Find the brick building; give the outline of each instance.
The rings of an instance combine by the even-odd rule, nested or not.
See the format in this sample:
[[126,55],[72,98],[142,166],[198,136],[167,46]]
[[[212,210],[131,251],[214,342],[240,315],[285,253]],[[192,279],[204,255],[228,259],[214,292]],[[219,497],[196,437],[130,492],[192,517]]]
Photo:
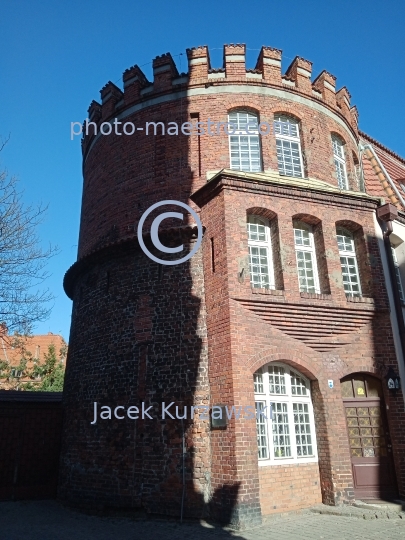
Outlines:
[[[110,82],[101,91],[102,102],[90,104],[88,132],[82,140],[84,181],[78,259],[65,276],[65,291],[74,301],[64,395],[65,423],[58,497],[70,503],[92,508],[129,508],[184,517],[207,515],[240,527],[260,521],[263,515],[308,507],[322,501],[336,506],[356,499],[405,496],[404,403],[401,391],[388,391],[385,377],[390,369],[397,374],[402,352],[390,318],[390,296],[380,243],[381,229],[375,214],[387,193],[358,143],[369,138],[358,131],[358,113],[345,86],[337,92],[335,77],[324,70],[311,82],[312,63],[297,56],[283,76],[280,50],[262,47],[255,69],[245,69],[245,45],[225,45],[222,69],[211,69],[208,47],[187,49],[189,72],[179,74],[169,53],[154,59],[152,84],[137,65],[123,72],[124,91]],[[199,213],[204,229],[203,245],[191,259],[180,265],[159,265],[144,255],[137,240],[137,223],[151,204],[164,200],[184,201]],[[194,418],[160,418],[162,402],[176,404],[182,417],[183,406],[256,407],[257,415],[231,419],[219,428],[197,413]],[[196,240],[196,228],[191,217],[186,223],[165,219],[159,233],[163,244],[191,249]],[[92,424],[94,401],[101,407],[153,406],[155,419],[103,418]],[[176,134],[173,122],[205,123],[199,135]],[[144,242],[157,256],[147,231],[155,212],[145,221]],[[403,169],[404,161],[378,146]],[[161,123],[146,132],[147,122]],[[207,121],[224,122],[209,129]],[[404,209],[397,199],[399,216]]]
[[0,325],[0,362],[6,369],[0,370],[0,389],[19,389],[19,385],[30,382],[35,385],[41,382],[40,378],[33,380],[22,369],[24,364],[24,360],[27,360],[26,365],[27,371],[31,371],[35,364],[42,365],[45,361],[45,355],[48,354],[50,344],[55,347],[56,355],[61,358],[61,362],[65,362],[67,345],[62,336],[51,332],[44,335],[21,336],[17,334],[8,334],[7,329],[4,325]]

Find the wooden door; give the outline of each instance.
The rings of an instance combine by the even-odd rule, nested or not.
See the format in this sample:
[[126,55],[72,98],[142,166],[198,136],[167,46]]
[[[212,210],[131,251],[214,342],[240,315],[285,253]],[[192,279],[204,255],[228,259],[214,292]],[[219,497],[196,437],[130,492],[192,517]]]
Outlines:
[[[368,375],[358,374],[342,380],[342,387],[344,398],[344,402],[352,466],[355,497],[359,499],[389,499],[397,497],[397,490],[392,455],[392,451],[380,381]],[[352,396],[347,396],[350,392],[350,384],[352,389]]]

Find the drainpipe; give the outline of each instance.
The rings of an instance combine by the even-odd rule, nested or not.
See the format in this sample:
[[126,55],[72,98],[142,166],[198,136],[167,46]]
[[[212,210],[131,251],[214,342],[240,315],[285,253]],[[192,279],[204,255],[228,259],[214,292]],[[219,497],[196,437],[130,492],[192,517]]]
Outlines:
[[[394,300],[395,311],[397,320],[403,359],[405,365],[405,326],[400,296],[397,285],[395,268],[394,263],[389,236],[393,231],[393,220],[398,217],[398,210],[393,204],[389,203],[377,208],[376,213],[383,232],[383,237],[386,254],[389,270],[390,279],[392,292]],[[381,226],[383,221],[386,225],[386,227]],[[401,383],[404,385],[405,381]]]

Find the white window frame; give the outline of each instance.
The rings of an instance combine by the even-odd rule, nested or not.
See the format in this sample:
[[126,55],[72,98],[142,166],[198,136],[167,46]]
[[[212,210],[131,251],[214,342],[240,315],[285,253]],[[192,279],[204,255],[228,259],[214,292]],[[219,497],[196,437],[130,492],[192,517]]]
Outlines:
[[[320,287],[315,246],[313,231],[313,228],[309,225],[303,222],[295,221],[293,225],[294,233],[294,241],[296,258],[297,272],[299,288],[300,292],[304,292],[311,293],[320,294]],[[308,290],[308,288],[304,289],[301,285],[300,280],[300,274],[298,252],[302,252],[305,254],[310,254],[312,264],[312,268],[314,284],[314,290]],[[296,230],[305,230],[308,232],[309,240],[309,245],[303,245],[297,244]]]
[[[315,421],[311,396],[310,381],[299,372],[282,363],[275,362],[265,365],[254,374],[254,390],[256,409],[261,402],[261,408],[267,407],[264,411],[265,419],[263,415],[256,415],[256,426],[259,431],[259,425],[265,425],[266,433],[260,433],[260,446],[266,449],[267,457],[261,457],[258,452],[258,460],[259,466],[282,465],[305,463],[313,463],[318,461]],[[275,420],[275,412],[270,413],[276,404],[286,404],[287,422],[289,433],[289,445],[292,454],[288,457],[277,457],[273,439],[273,424]],[[311,440],[312,454],[298,456],[297,447],[301,445],[296,439],[297,435],[293,408],[295,403],[307,406],[308,423]],[[285,393],[275,393],[276,389],[275,384],[271,389],[269,369],[284,369],[284,381]],[[292,394],[293,386],[297,389],[298,385],[302,390],[304,384],[307,391],[305,395]],[[298,384],[292,386],[292,376],[297,383],[297,378],[300,380]],[[258,433],[258,450],[259,452],[259,432]]]
[[[300,137],[300,130],[299,121],[286,115],[279,114],[274,116],[274,123],[273,123],[276,140],[276,148],[279,174],[285,176],[300,178],[304,178],[304,170]],[[283,147],[283,143],[288,143],[290,146],[291,160],[293,159],[292,154],[292,149],[291,147],[292,143],[297,144],[299,165],[299,170],[296,174],[293,166],[291,162],[292,174],[288,174],[286,171],[286,165],[284,153],[280,154],[279,147]]]
[[[228,137],[230,164],[230,169],[235,170],[240,170],[248,172],[262,172],[262,161],[260,140],[259,133],[259,120],[258,116],[248,111],[239,110],[241,111],[232,111],[228,113]],[[242,163],[242,154],[247,154],[248,165],[244,166]],[[243,150],[242,145],[247,145],[247,150]],[[237,151],[238,157],[234,155]]]
[[[341,259],[350,257],[354,259],[354,267],[356,272],[357,280],[359,291],[353,294],[353,291],[345,291],[346,296],[351,296],[362,297],[362,292],[360,276],[358,266],[357,257],[353,234],[345,228],[341,227],[336,227],[336,237],[341,236],[345,237],[347,239],[344,243],[346,249],[342,249],[338,244],[339,255],[340,259],[342,274],[342,280],[344,275],[342,262]],[[350,240],[349,244],[347,241],[348,237]],[[348,264],[347,259],[345,264]],[[346,248],[349,247],[349,249]],[[344,280],[343,283],[344,286]]]
[[396,246],[391,245],[391,250],[394,264],[396,279],[397,288],[398,290],[401,302],[405,304],[405,296],[400,269],[396,253]]
[[[271,230],[269,220],[259,215],[250,214],[247,218],[248,249],[249,253],[249,272],[251,287],[254,288],[260,288],[275,289],[275,285],[274,270],[271,237]],[[255,284],[259,282],[253,281],[253,276],[252,267],[254,266],[252,262],[252,253],[251,248],[256,248],[260,250],[266,249],[266,254],[268,273],[268,285],[263,286],[262,280],[259,287]],[[255,221],[260,221],[262,226],[264,227],[265,239],[261,240],[251,238],[249,227]],[[260,258],[264,255],[260,254]]]
[[336,176],[338,183],[339,188],[343,190],[349,190],[348,181],[346,163],[345,154],[344,143],[341,138],[335,135],[332,135],[332,144]]

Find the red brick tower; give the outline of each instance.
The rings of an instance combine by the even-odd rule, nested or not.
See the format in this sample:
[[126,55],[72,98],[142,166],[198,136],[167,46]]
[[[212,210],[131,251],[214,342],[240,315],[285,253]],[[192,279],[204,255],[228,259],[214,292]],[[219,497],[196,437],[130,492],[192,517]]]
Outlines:
[[[83,137],[83,195],[78,260],[65,275],[65,290],[74,302],[64,398],[66,417],[59,496],[66,501],[84,506],[144,509],[148,512],[189,517],[207,515],[240,526],[259,522],[263,514],[305,507],[323,501],[333,504],[350,501],[363,490],[376,496],[376,486],[358,479],[361,463],[354,460],[356,451],[365,454],[366,434],[359,435],[357,448],[350,441],[350,417],[359,422],[360,401],[351,406],[348,386],[364,389],[368,419],[383,403],[390,404],[383,378],[389,366],[397,366],[374,219],[379,199],[365,194],[359,170],[357,112],[345,87],[336,92],[334,76],[324,71],[311,83],[312,63],[297,56],[282,76],[281,51],[263,46],[255,70],[245,68],[245,45],[225,45],[223,69],[211,69],[208,47],[187,49],[189,73],[179,75],[170,53],[153,60],[154,83],[150,83],[137,65],[123,73],[124,91],[110,82],[101,91],[102,104],[93,101],[89,109],[89,134]],[[141,215],[153,204],[166,199],[184,202],[199,212],[205,230],[202,247],[187,263],[163,267],[149,259],[139,248],[136,232]],[[285,405],[285,427],[276,426],[276,417],[261,428],[254,419],[231,419],[223,429],[212,429],[208,419],[161,419],[161,402],[182,406],[223,404],[247,407],[260,402],[262,374],[266,385],[276,373],[284,379],[291,395],[285,401],[266,392],[274,410]],[[392,433],[392,448],[370,428],[371,446],[376,456],[383,441],[394,459],[382,465],[375,460],[374,472],[386,466],[404,495],[404,470],[400,455],[401,435],[394,435],[404,417],[399,401],[394,401],[394,411],[376,427]],[[234,139],[216,126],[200,135],[168,134],[169,123],[228,122],[229,118],[252,118],[271,127],[266,135],[237,133]],[[273,279],[254,282],[248,248],[258,246],[248,237],[247,222],[266,228]],[[153,406],[155,419],[101,419],[92,426],[94,401],[101,406]],[[185,252],[195,244],[196,229],[191,217],[187,223],[165,220],[159,232],[163,244],[185,246]],[[356,254],[356,269],[362,291],[349,292],[342,272],[341,251],[335,238],[343,229]],[[316,267],[316,284],[304,286],[296,260],[305,251]],[[311,443],[299,444],[293,429],[301,430],[297,406],[307,410]],[[311,248],[297,249],[297,234],[307,235]],[[263,451],[258,461],[258,437],[263,429]],[[305,396],[301,402],[294,401],[298,386]],[[386,491],[398,489],[393,479]],[[280,429],[291,439],[280,439]],[[146,225],[144,239],[150,248]],[[353,390],[352,400],[361,399]]]

